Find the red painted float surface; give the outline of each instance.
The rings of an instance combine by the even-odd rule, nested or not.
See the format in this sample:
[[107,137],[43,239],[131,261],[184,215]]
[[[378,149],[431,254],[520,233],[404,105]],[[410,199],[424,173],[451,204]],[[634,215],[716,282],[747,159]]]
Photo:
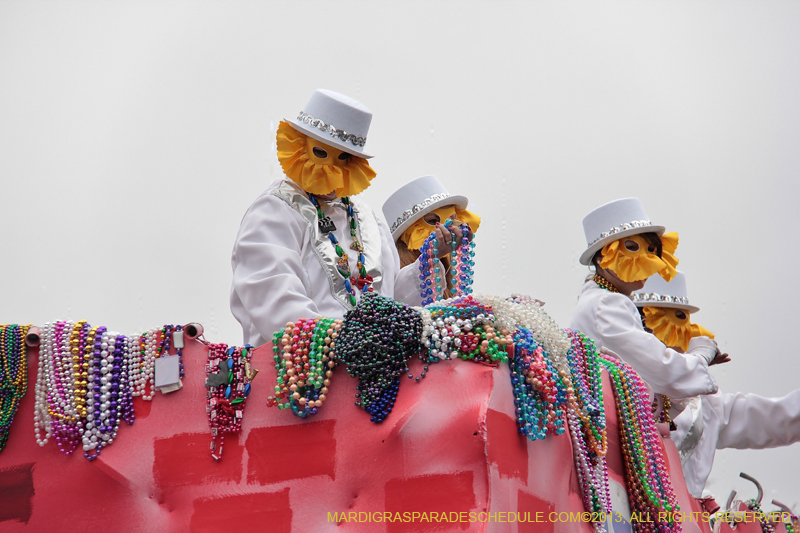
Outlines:
[[[0,532],[45,532],[278,532],[591,532],[589,523],[550,520],[550,513],[584,512],[569,435],[549,436],[544,441],[530,442],[517,433],[507,365],[496,369],[459,360],[434,364],[422,382],[402,381],[394,411],[381,425],[372,424],[364,411],[354,406],[356,381],[341,368],[336,371],[328,398],[317,416],[304,420],[265,404],[276,379],[270,344],[253,351],[253,366],[260,369],[245,409],[242,433],[225,437],[222,461],[212,460],[204,383],[207,348],[198,341],[188,341],[183,355],[187,373],[181,391],[156,395],[152,403],[135,399],[136,419],[133,426],[122,423],[116,441],[91,463],[79,455],[63,456],[52,441],[40,448],[35,441],[33,427],[34,386],[38,352],[29,350],[29,389],[17,414],[6,449],[0,453]],[[604,386],[609,432],[609,472],[616,491],[625,489],[612,391],[606,376]],[[665,447],[680,505],[685,509],[695,505],[687,494],[674,447],[667,437]],[[415,522],[383,522],[384,513],[419,516]],[[516,523],[517,515],[540,523]],[[479,513],[494,513],[492,521],[472,521],[488,516]],[[686,524],[683,531],[699,531]]]

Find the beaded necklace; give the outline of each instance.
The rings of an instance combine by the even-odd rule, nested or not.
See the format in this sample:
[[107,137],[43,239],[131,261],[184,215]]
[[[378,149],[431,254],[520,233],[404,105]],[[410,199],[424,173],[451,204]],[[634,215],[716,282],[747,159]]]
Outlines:
[[760,503],[754,499],[744,502],[746,506],[758,519],[763,533],[775,533],[774,525],[770,522],[767,514],[763,513]]
[[27,363],[25,338],[31,325],[21,326],[17,324],[0,325],[0,452],[4,449],[7,443],[11,424],[19,406],[20,400],[25,396],[27,385]]
[[[52,435],[52,419],[48,411],[48,393],[55,385],[51,378],[50,370],[53,358],[53,324],[47,323],[41,329],[41,338],[34,404],[34,431],[37,444],[43,447]],[[44,430],[44,437],[41,436]]]
[[563,414],[567,401],[567,388],[569,382],[565,373],[557,371],[545,352],[535,341],[531,332],[524,328],[518,328],[514,335],[514,357],[511,361],[511,380],[514,390],[519,432],[530,440],[545,439],[547,433],[561,435],[565,431]]
[[619,290],[607,280],[599,274],[594,274],[593,280],[599,287],[607,290],[613,293],[619,293]]
[[342,323],[341,319],[318,318],[320,319],[301,319],[294,323],[287,323],[286,327],[273,335],[273,358],[277,374],[277,382],[274,396],[270,396],[267,401],[267,406],[277,406],[281,409],[290,408],[295,415],[303,418],[316,414],[326,399],[333,371],[336,365],[334,352]]
[[351,274],[348,257],[333,234],[336,228],[331,219],[323,214],[320,204],[313,194],[309,194],[309,198],[317,211],[320,231],[327,235],[334,248],[338,257],[337,266],[337,272],[342,276],[344,285],[348,293],[351,305],[356,306],[356,286],[363,293],[373,291],[372,283],[373,279],[367,272],[365,267],[366,259],[363,252],[363,246],[358,237],[358,223],[352,206],[348,197],[342,197],[341,201],[346,207],[350,235],[352,240],[350,248],[358,253],[358,261],[356,266],[358,273],[358,278]]
[[655,425],[649,403],[646,385],[630,366],[619,360],[602,353],[600,362],[608,371],[616,399],[616,408],[619,418],[620,442],[624,463],[631,509],[642,515],[647,512],[652,517],[657,517],[661,513],[667,513],[667,519],[650,524],[634,525],[634,528],[645,526],[652,526],[656,532],[680,532],[680,524],[672,519],[674,513],[680,510],[673,492],[669,475],[661,450],[660,437]]
[[[448,272],[442,272],[441,265],[437,258],[439,251],[439,243],[433,231],[420,248],[419,266],[420,292],[423,307],[443,298],[445,286],[449,285],[454,296],[465,296],[472,293],[474,258],[475,254],[474,250],[475,242],[467,237],[469,230],[468,224],[463,223],[459,226],[462,233],[461,243],[453,248],[450,254],[450,278],[447,277]],[[451,233],[451,243],[455,241],[455,232],[452,227],[454,223],[453,218],[448,218],[442,226]]]
[[484,305],[471,296],[464,296],[441,301],[427,307],[423,316],[422,350],[420,357],[424,363],[434,363],[441,360],[458,358],[495,366],[502,362],[509,362],[505,347],[513,343],[511,337],[505,329],[498,332],[494,325],[495,319],[491,307]]
[[[606,459],[607,447],[607,439],[606,422],[603,401],[601,370],[598,359],[598,352],[593,342],[577,331],[566,330],[572,342],[572,346],[568,359],[572,379],[567,386],[571,385],[574,392],[568,399],[567,415],[579,481],[583,491],[584,507],[590,512],[603,516],[611,511],[608,471]],[[596,532],[602,532],[606,530],[604,522],[593,522]]]
[[222,458],[225,433],[235,433],[241,430],[243,416],[246,400],[251,391],[251,382],[257,372],[250,369],[252,346],[247,344],[243,347],[229,347],[225,344],[208,344],[209,349],[206,367],[207,410],[212,436],[210,448],[212,458],[218,461]]
[[347,365],[348,374],[359,379],[356,396],[356,405],[365,409],[371,416],[370,420],[375,423],[381,423],[391,411],[399,388],[399,376],[408,370],[408,362],[413,355],[418,352],[422,330],[422,321],[420,315],[408,306],[373,293],[363,294],[356,308],[347,312],[336,345],[338,358]]
[[[151,401],[155,394],[155,362],[157,351],[158,338],[160,330],[154,328],[144,333],[140,336],[139,351],[140,355],[137,372],[136,388],[133,394],[135,396],[141,396],[143,400]],[[149,395],[147,392],[149,385]]]
[[[475,248],[474,237],[471,241],[467,236],[470,230],[469,225],[463,222],[460,226],[462,236],[460,246],[453,248],[451,253],[449,285],[454,295],[468,295],[472,293],[474,259],[475,255],[474,248]],[[449,218],[445,222],[445,227],[451,232],[451,242],[455,241],[455,233],[452,228],[454,218]]]

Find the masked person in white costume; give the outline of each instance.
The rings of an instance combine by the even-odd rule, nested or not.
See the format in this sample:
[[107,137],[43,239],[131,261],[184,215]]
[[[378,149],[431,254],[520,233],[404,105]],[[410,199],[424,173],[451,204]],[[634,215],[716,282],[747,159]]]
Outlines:
[[[451,195],[437,177],[430,175],[417,178],[404,185],[392,194],[385,202],[382,209],[390,229],[399,254],[401,267],[419,263],[423,243],[433,233],[438,243],[443,243],[452,249],[458,247],[464,237],[459,223],[466,223],[469,229],[466,236],[469,241],[481,223],[480,217],[466,209],[469,202],[465,196]],[[449,257],[444,256],[430,267],[434,269],[434,277],[442,288],[441,292],[446,299],[454,296],[455,287],[448,284],[452,265]],[[412,293],[395,293],[395,299],[404,303],[417,302],[422,298],[421,291],[426,289],[418,284],[413,287],[402,287],[413,289]],[[444,224],[451,217],[455,222],[448,228]]]
[[[677,429],[670,434],[679,450],[685,479],[690,493],[699,499],[712,468],[716,450],[725,448],[748,449],[759,449],[790,445],[800,441],[800,390],[796,390],[781,398],[766,398],[755,394],[737,393],[718,393],[694,397],[685,402],[688,406],[672,421]],[[714,337],[711,333],[700,326],[691,322],[690,315],[699,311],[698,307],[690,304],[684,274],[680,272],[669,283],[658,276],[649,277],[643,289],[633,293],[633,301],[642,311],[645,326],[662,342],[673,349],[680,351],[688,349],[692,339],[699,336]]]
[[580,257],[580,264],[594,266],[595,274],[587,279],[580,293],[570,328],[581,332],[594,341],[598,347],[611,350],[631,366],[656,393],[679,399],[716,392],[719,387],[709,371],[709,364],[723,361],[715,343],[707,337],[694,337],[685,354],[669,348],[643,329],[639,313],[630,296],[633,291],[641,289],[646,279],[656,274],[670,280],[676,274],[677,258],[673,255],[678,245],[678,237],[676,233],[664,234],[665,228],[651,223],[640,201],[636,198],[626,198],[607,203],[590,212],[582,221],[588,247]]
[[[351,197],[366,189],[376,174],[367,161],[372,156],[364,150],[372,114],[361,102],[332,91],[318,89],[298,116],[280,122],[277,133],[278,158],[286,176],[271,184],[254,202],[243,217],[232,254],[233,278],[230,299],[232,312],[243,328],[244,341],[257,347],[271,340],[271,336],[290,320],[319,317],[340,318],[355,305],[362,292],[373,291],[390,298],[398,291],[413,295],[418,279],[418,269],[411,265],[401,271],[397,251],[386,223],[365,204]],[[440,248],[440,256],[448,254],[451,249],[445,243]],[[419,304],[422,299],[418,298],[408,303]]]

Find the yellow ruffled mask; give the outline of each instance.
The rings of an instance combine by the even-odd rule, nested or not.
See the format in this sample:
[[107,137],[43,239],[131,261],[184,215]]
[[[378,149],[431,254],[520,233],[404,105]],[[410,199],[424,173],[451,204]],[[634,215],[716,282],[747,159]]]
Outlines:
[[[662,254],[660,258],[648,250],[649,245],[645,238],[640,235],[629,236],[610,243],[603,247],[600,267],[611,270],[623,281],[627,282],[642,281],[657,273],[669,283],[677,273],[677,266],[679,261],[674,255],[679,241],[677,232],[664,234],[660,237],[662,244]],[[627,240],[634,241],[638,246],[633,251],[624,246]]]
[[[700,325],[691,323],[688,312],[678,309],[659,307],[644,307],[645,324],[652,330],[654,335],[668,347],[677,347],[684,351],[688,349],[691,338],[699,336],[706,336],[713,339],[714,335]],[[683,319],[678,315],[683,314]]]
[[339,197],[355,195],[366,189],[376,174],[365,158],[354,156],[335,147],[321,142],[296,130],[284,121],[280,121],[277,132],[277,152],[279,161],[286,175],[309,193],[323,195],[333,192]]
[[[400,238],[407,246],[411,250],[417,250],[421,248],[425,240],[435,229],[435,225],[430,224],[421,217],[409,226],[403,233]],[[463,210],[454,206],[449,206],[436,209],[430,212],[437,214],[441,223],[442,223],[455,214],[456,218],[462,222],[466,222],[474,233],[479,227],[481,220],[479,216],[466,210]]]

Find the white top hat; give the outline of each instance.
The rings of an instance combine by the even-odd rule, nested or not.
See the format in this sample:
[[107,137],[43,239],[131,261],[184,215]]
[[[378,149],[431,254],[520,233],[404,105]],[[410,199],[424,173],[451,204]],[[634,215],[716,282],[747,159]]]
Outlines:
[[595,253],[609,243],[631,235],[653,232],[661,236],[666,229],[662,226],[656,226],[651,223],[640,200],[636,198],[624,198],[607,203],[595,209],[585,216],[583,220],[584,231],[587,242],[587,249],[580,257],[580,264],[589,265]]
[[654,275],[649,278],[642,289],[633,293],[631,297],[634,303],[638,307],[662,307],[682,309],[692,313],[699,311],[699,307],[691,305],[689,303],[688,295],[685,276],[683,272],[679,271],[670,283],[666,281],[659,275]]
[[353,155],[364,158],[374,157],[363,151],[372,117],[371,111],[358,101],[336,92],[319,88],[314,93],[306,105],[296,118],[285,118],[294,128],[326,144],[333,145],[342,150]]
[[382,209],[395,241],[400,238],[405,230],[418,219],[433,210],[443,206],[454,205],[461,209],[466,209],[469,200],[463,196],[452,196],[435,176],[430,175],[417,178],[404,185],[390,196],[385,202]]

